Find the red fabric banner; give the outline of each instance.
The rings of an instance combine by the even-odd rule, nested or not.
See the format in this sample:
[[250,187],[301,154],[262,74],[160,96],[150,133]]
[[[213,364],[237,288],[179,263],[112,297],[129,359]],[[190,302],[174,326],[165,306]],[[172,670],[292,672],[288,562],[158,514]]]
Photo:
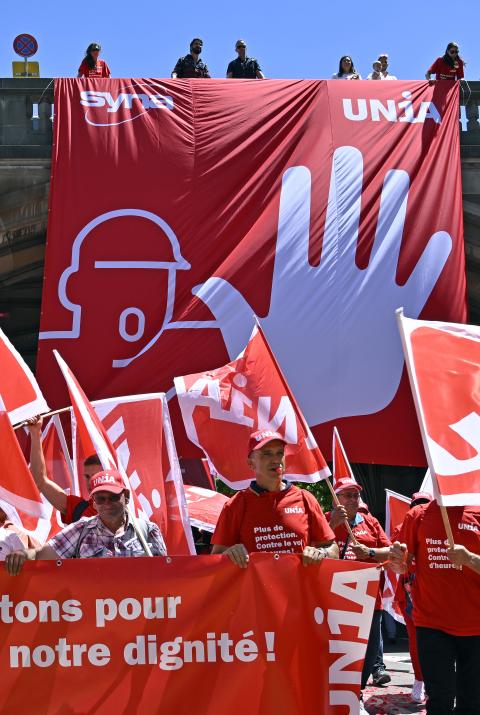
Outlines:
[[20,576],[12,578],[1,572],[0,617],[2,624],[0,711],[4,713],[28,713],[40,705],[44,713],[64,712],[66,706],[77,712],[104,714],[201,713],[207,715],[258,713],[265,715],[350,715],[357,713],[361,673],[380,571],[366,564],[325,560],[318,566],[303,567],[300,556],[261,555],[253,555],[247,570],[241,570],[223,556],[185,557],[152,560],[144,559],[94,559],[28,563]]
[[[174,375],[206,372],[236,358],[246,345],[256,315],[323,453],[330,458],[332,426],[338,425],[351,461],[397,464],[425,464],[393,311],[403,305],[410,316],[464,322],[466,309],[458,118],[458,83],[398,82],[346,82],[303,80],[249,82],[113,79],[60,79],[56,81],[53,168],[38,369],[47,396],[56,407],[65,405],[66,395],[53,362],[51,348],[56,347],[76,373],[90,398],[170,390]],[[182,437],[177,414],[174,418],[179,453],[187,458],[194,448]]]
[[218,492],[200,487],[195,486],[185,485],[185,493],[189,516],[191,525],[200,529],[213,533],[223,506],[228,501],[228,497]]

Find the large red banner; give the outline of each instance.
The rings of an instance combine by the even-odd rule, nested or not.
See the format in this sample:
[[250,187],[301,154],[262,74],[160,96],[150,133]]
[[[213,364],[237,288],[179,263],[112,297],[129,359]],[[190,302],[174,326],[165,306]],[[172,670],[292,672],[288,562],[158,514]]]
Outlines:
[[[398,464],[424,464],[424,456],[407,381],[393,311],[403,305],[408,316],[463,322],[466,314],[458,117],[458,87],[455,83],[295,81],[246,82],[179,80],[60,80],[56,84],[53,172],[39,356],[39,377],[50,402],[59,406],[67,400],[50,350],[57,347],[84,386],[90,399],[130,393],[168,391],[175,375],[205,372],[235,359],[245,347],[252,330],[255,313],[324,455],[330,456],[333,423],[340,429],[350,460]],[[192,450],[174,418],[179,455]]]
[[241,570],[223,556],[154,559],[96,559],[28,564],[19,578],[0,573],[1,592],[0,613],[2,624],[0,711],[5,714],[35,712],[52,713],[69,712],[105,714],[201,713],[207,715],[258,713],[265,715],[352,715],[358,712],[360,678],[380,571],[365,564],[326,560],[318,566],[303,567],[300,556],[253,555],[247,570]]

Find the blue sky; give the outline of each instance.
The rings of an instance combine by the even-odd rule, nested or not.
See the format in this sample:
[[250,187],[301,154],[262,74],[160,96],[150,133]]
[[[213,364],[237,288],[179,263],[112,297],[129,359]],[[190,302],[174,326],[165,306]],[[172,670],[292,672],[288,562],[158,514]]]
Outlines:
[[350,53],[363,76],[370,71],[372,62],[380,52],[389,52],[391,72],[402,79],[422,78],[433,59],[442,54],[448,41],[459,41],[462,57],[467,61],[466,77],[473,80],[480,78],[480,54],[478,50],[478,34],[480,7],[478,0],[459,2],[440,0],[429,4],[411,1],[342,3],[320,0],[294,3],[268,0],[234,3],[205,0],[200,3],[165,3],[160,0],[104,0],[80,3],[69,0],[23,0],[19,3],[3,3],[0,30],[0,77],[11,76],[11,61],[17,59],[11,46],[14,36],[25,31],[36,36],[40,47],[35,59],[39,60],[42,77],[75,76],[86,46],[94,40],[103,46],[103,54],[115,77],[168,77],[178,57],[186,53],[191,39],[196,35],[204,39],[203,55],[214,77],[224,77],[228,60],[235,58],[234,43],[240,36],[248,42],[248,53],[258,59],[267,76],[274,78],[329,78],[337,69],[339,56]]

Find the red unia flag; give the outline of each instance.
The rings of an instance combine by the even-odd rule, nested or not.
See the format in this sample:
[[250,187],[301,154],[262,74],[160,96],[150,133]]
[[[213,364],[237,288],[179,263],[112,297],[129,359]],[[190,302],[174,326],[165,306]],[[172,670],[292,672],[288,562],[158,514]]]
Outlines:
[[21,356],[0,328],[0,392],[5,408],[9,415],[12,425],[41,413],[48,412],[49,408],[43,396],[32,372]]
[[45,508],[38,491],[12,427],[9,416],[1,397],[0,398],[0,497],[18,510],[36,517],[46,516]]
[[259,430],[271,430],[281,433],[287,442],[286,453],[286,479],[293,481],[315,482],[330,475],[330,471],[297,405],[286,381],[260,328],[256,326],[245,349],[236,360],[215,370],[174,378],[175,385],[187,434],[191,441],[204,451],[212,469],[225,483],[236,489],[246,488],[253,477],[247,464],[247,446],[250,433]]
[[405,318],[399,310],[397,316],[413,395],[425,450],[433,479],[434,495],[441,505],[480,505],[480,327],[476,326],[439,322],[421,321]]

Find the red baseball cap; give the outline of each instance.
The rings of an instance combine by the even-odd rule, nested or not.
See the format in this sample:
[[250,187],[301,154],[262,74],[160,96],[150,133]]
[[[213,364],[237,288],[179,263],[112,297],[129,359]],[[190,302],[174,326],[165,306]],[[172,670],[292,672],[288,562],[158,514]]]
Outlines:
[[431,494],[427,492],[417,492],[413,494],[412,493],[411,501],[411,505],[416,502],[420,500],[431,502],[433,498]]
[[337,480],[334,490],[336,494],[337,494],[349,488],[356,488],[359,492],[362,491],[362,487],[353,479],[349,477],[345,477]]
[[277,432],[270,430],[258,430],[260,431],[253,432],[250,436],[248,446],[248,454],[252,453],[251,452],[259,449],[266,444],[272,441],[277,440],[287,444],[286,440]]
[[90,495],[100,491],[106,491],[118,494],[126,489],[122,476],[119,471],[112,469],[109,470],[101,471],[92,476],[90,480]]

